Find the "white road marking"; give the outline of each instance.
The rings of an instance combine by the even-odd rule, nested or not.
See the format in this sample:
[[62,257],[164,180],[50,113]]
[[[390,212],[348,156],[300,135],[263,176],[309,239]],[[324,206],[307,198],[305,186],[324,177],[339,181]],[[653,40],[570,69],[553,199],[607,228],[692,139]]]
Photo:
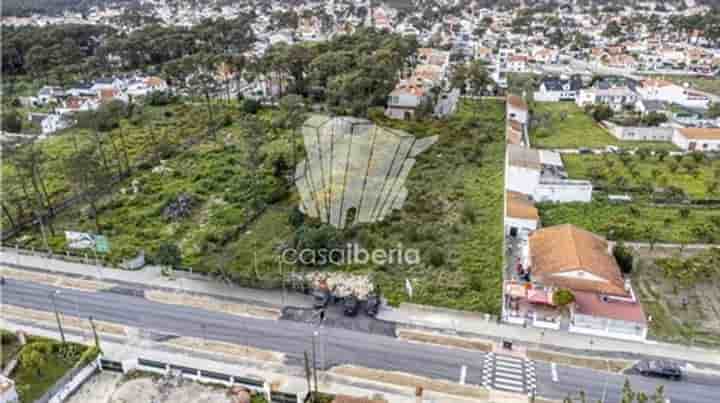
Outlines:
[[464,385],[466,380],[467,370],[467,368],[464,364],[461,368],[461,372],[459,384]]
[[551,366],[552,374],[552,378],[553,382],[558,382],[558,376],[556,363],[552,363]]

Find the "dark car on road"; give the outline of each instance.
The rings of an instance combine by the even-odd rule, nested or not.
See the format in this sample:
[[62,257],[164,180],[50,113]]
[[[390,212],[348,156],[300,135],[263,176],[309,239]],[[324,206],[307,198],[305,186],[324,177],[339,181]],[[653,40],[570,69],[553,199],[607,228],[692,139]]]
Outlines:
[[380,300],[378,296],[374,295],[369,295],[366,302],[365,312],[366,312],[368,316],[373,317],[377,315],[379,308],[380,304]]
[[322,290],[316,290],[312,292],[313,298],[313,305],[315,309],[320,309],[324,308],[328,305],[330,298],[330,293],[326,291]]
[[643,376],[650,376],[661,377],[678,380],[682,378],[682,370],[679,365],[675,362],[667,360],[649,360],[640,362],[635,366],[635,370]]
[[358,312],[360,307],[360,303],[356,296],[351,295],[344,298],[343,305],[343,311],[346,316],[356,316]]

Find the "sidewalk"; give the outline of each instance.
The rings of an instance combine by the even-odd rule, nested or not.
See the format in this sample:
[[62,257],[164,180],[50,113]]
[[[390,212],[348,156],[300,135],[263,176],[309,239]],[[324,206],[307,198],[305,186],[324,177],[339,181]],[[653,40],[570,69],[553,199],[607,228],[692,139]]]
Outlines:
[[[213,358],[213,354],[188,351],[175,351],[171,349],[161,348],[148,341],[125,341],[115,338],[101,337],[101,347],[105,358],[115,361],[133,360],[140,358],[232,375],[265,380],[276,386],[278,391],[294,394],[307,392],[307,382],[300,367],[270,364],[248,361],[230,361],[226,358]],[[368,397],[379,394],[392,403],[416,403],[413,389],[388,383],[376,383],[329,374],[320,373],[320,390],[327,393],[348,395],[359,397]],[[57,332],[40,327],[26,325],[0,320],[0,326],[11,331],[22,330],[30,334],[57,339]],[[463,403],[471,403],[471,399],[446,395],[427,391],[424,402]],[[93,341],[91,337],[86,338],[68,331],[66,337],[68,341],[91,345]]]
[[59,274],[87,277],[103,281],[119,283],[120,286],[130,284],[140,285],[145,288],[162,288],[184,292],[188,292],[239,300],[246,302],[278,307],[290,306],[301,307],[308,307],[313,305],[310,297],[290,290],[285,293],[281,290],[263,290],[247,288],[226,284],[207,278],[200,274],[192,274],[179,271],[175,273],[175,280],[163,275],[159,266],[148,266],[136,271],[118,269],[88,264],[83,264],[14,252],[6,249],[0,253],[0,264],[7,264]]
[[720,350],[712,350],[651,341],[641,342],[627,341],[531,327],[526,328],[497,322],[493,316],[472,313],[405,303],[398,308],[384,307],[378,315],[379,319],[395,322],[399,325],[427,328],[485,338],[510,340],[528,345],[551,349],[572,350],[589,353],[598,353],[607,352],[624,356],[649,356],[660,357],[703,364],[720,369]]

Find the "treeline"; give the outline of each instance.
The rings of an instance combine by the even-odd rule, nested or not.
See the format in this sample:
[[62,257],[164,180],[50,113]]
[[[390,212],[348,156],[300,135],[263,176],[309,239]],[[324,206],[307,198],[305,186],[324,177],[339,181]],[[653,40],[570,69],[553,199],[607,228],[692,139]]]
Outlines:
[[367,28],[359,30],[352,35],[343,35],[326,42],[309,44],[304,43],[295,45],[280,44],[272,47],[258,63],[256,67],[260,73],[273,79],[280,84],[282,93],[291,93],[313,98],[318,101],[327,101],[329,107],[339,113],[349,113],[355,115],[364,115],[369,107],[383,105],[386,97],[393,88],[399,77],[399,73],[410,68],[418,47],[417,39]]
[[109,74],[107,72],[144,69],[195,54],[237,54],[247,50],[255,41],[250,25],[253,18],[249,16],[241,16],[231,20],[208,20],[191,28],[151,25],[128,34],[120,33],[106,26],[72,24],[40,27],[9,27],[4,30],[2,72],[8,75],[21,75],[28,74],[34,77],[51,77],[61,84],[65,79],[79,75],[93,76]]
[[[1,9],[4,16],[28,17],[34,14],[39,14],[51,16],[61,15],[65,12],[74,12],[85,13],[92,7],[99,6],[101,7],[109,3],[104,0],[3,0]],[[113,3],[129,6],[133,4],[137,5],[141,4],[139,0],[113,0]]]

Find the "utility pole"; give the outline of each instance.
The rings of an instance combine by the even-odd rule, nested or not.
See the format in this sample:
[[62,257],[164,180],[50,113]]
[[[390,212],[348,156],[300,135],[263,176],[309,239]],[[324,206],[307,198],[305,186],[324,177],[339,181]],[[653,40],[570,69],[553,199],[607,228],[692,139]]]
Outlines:
[[56,320],[61,338],[63,345],[66,341],[59,314],[57,307],[55,296],[60,293],[59,289],[54,291],[50,293],[50,298],[52,302],[56,319]]
[[313,366],[314,388],[314,392],[315,396],[312,401],[315,401],[317,397],[318,393],[318,379],[317,375],[316,352],[316,337],[318,334],[317,330],[313,333],[312,342],[312,356]]
[[[312,388],[310,371],[310,367],[308,353],[307,351],[304,351],[305,366],[305,370],[306,378],[307,382],[308,394],[312,394]],[[313,402],[314,400],[314,396],[312,400]]]
[[99,336],[96,330],[96,325],[95,327],[94,321],[92,316],[89,316],[89,320],[94,337],[96,348],[98,348],[100,351],[100,345]]

